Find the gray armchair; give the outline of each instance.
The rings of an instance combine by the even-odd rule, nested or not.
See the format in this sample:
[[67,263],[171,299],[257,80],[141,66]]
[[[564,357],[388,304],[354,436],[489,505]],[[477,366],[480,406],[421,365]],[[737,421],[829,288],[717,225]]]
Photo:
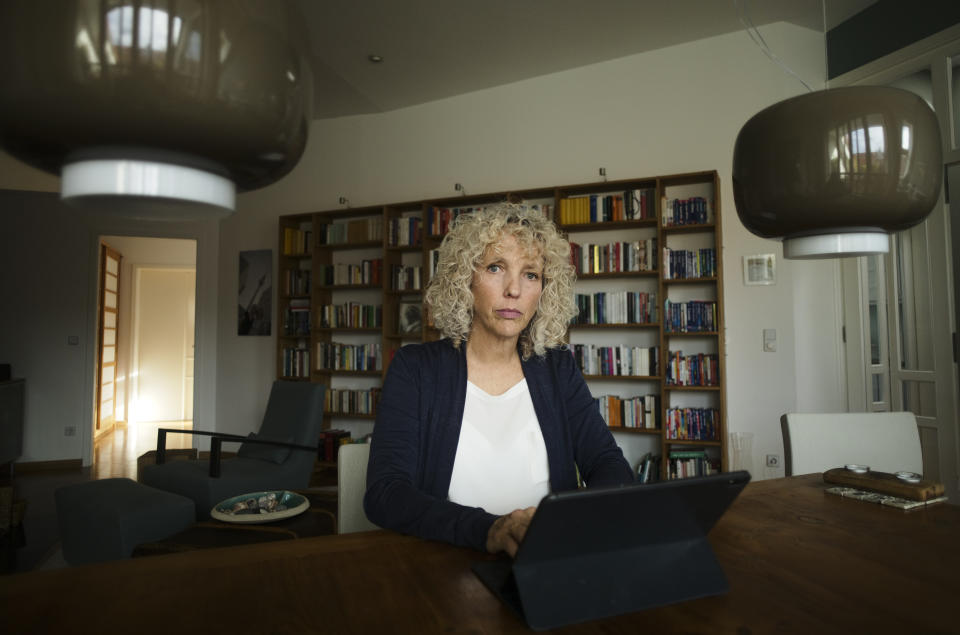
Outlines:
[[[272,388],[260,431],[248,437],[222,433],[188,430],[161,429],[158,433],[157,465],[143,466],[140,479],[144,484],[191,498],[195,503],[197,520],[208,519],[213,505],[227,498],[256,491],[305,488],[309,485],[317,452],[322,423],[325,386],[306,382],[275,381]],[[170,433],[199,434],[211,437],[210,459],[164,462],[165,436]],[[241,442],[236,457],[220,458],[220,447],[223,442]]]

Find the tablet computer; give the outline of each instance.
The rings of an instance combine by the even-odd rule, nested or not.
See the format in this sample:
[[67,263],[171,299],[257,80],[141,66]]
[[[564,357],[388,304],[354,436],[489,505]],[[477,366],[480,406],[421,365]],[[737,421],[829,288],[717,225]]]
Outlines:
[[742,471],[649,484],[637,484],[580,490],[550,494],[541,501],[514,560],[477,561],[472,569],[485,585],[536,630],[551,628],[726,592],[729,586],[705,536],[749,481],[749,473]]

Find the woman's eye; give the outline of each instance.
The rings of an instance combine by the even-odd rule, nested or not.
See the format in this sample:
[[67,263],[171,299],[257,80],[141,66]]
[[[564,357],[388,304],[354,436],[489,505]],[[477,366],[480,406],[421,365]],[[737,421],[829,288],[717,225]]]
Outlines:
[[502,269],[501,265],[495,263],[487,266],[487,270],[490,272],[494,273],[498,272]]
[[528,272],[526,275],[529,280],[539,280],[541,276],[537,273],[533,272]]

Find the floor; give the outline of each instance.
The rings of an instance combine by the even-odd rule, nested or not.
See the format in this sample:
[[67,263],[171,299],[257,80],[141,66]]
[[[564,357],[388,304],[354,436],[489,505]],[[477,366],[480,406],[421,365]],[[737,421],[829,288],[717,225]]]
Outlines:
[[[42,565],[58,548],[59,539],[54,498],[54,491],[61,486],[79,482],[109,478],[136,478],[136,459],[141,455],[156,448],[158,428],[189,429],[193,426],[191,421],[140,423],[129,425],[117,424],[112,431],[105,433],[95,440],[93,451],[93,464],[89,467],[70,470],[30,472],[16,475],[16,497],[28,501],[23,525],[26,544],[17,550],[15,568],[17,572],[33,570]],[[190,435],[168,434],[166,448],[190,448],[192,441]]]

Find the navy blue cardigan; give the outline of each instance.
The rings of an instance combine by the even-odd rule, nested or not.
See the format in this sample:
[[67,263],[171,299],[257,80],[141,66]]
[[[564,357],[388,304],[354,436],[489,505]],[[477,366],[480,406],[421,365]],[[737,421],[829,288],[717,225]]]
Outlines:
[[[496,517],[480,508],[469,507],[448,501],[448,493],[463,415],[467,382],[465,347],[455,348],[449,340],[402,347],[390,364],[382,392],[372,440],[364,507],[369,520],[382,527],[422,537],[485,550],[487,534]],[[631,482],[634,475],[606,426],[569,350],[555,349],[521,363],[545,442],[552,492],[577,488],[576,465],[584,481],[593,487]]]

